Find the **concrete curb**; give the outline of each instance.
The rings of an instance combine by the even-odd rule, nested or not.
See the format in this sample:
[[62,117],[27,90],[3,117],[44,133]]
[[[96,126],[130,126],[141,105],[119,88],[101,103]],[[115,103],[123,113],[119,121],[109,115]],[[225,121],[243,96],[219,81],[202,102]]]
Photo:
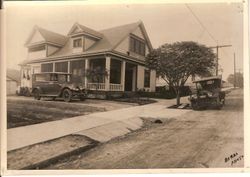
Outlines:
[[21,170],[26,170],[39,169],[47,167],[52,164],[57,162],[62,159],[65,158],[69,157],[73,155],[77,155],[77,154],[85,152],[95,147],[100,143],[97,142],[95,142],[86,146],[81,147],[76,149],[59,155],[54,157],[37,163],[30,165],[27,166],[20,169]]

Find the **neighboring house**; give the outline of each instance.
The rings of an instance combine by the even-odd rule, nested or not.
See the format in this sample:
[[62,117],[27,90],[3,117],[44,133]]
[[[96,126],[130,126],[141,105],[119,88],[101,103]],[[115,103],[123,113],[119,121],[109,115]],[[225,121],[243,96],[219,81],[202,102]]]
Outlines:
[[16,89],[17,91],[18,86],[20,86],[20,71],[12,69],[7,69],[6,78],[7,94],[7,95],[11,95],[16,94]]
[[156,79],[156,72],[145,67],[145,56],[152,50],[152,46],[142,21],[125,25],[111,28],[99,31],[94,30],[76,23],[72,27],[68,34],[66,36],[46,30],[37,26],[35,26],[25,45],[28,49],[28,59],[21,63],[21,87],[31,87],[33,73],[46,72],[67,72],[72,74],[77,82],[82,82],[88,90],[96,90],[97,81],[88,79],[84,74],[87,69],[94,69],[98,67],[105,68],[109,73],[109,77],[104,77],[98,87],[98,90],[105,91],[135,91],[141,89],[152,92],[155,91]]

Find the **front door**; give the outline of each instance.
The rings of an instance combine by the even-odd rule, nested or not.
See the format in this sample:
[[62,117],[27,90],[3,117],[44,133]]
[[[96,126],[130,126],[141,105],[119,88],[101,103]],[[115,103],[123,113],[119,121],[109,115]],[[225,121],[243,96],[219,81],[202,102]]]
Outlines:
[[125,73],[125,91],[132,91],[133,85],[133,70],[131,69],[127,69]]

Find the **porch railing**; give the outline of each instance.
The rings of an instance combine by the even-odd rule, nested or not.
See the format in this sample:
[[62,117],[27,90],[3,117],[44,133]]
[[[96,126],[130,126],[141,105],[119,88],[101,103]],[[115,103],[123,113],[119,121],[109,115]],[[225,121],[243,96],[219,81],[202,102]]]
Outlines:
[[88,83],[87,86],[88,89],[93,90],[105,90],[105,83],[98,83],[100,84],[96,83]]
[[122,91],[122,85],[120,84],[110,84],[110,91]]
[[[87,88],[91,90],[106,90],[105,87],[105,83],[98,83],[100,84],[96,83],[87,83]],[[122,91],[123,87],[122,89],[122,84],[110,84],[109,92],[110,91]]]

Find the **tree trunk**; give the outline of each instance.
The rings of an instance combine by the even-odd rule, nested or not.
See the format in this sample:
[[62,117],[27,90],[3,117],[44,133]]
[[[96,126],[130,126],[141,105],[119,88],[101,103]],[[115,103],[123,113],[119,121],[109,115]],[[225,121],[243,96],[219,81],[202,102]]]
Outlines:
[[180,98],[181,100],[180,93],[180,89],[178,88],[176,92],[176,105],[179,106],[180,104]]

